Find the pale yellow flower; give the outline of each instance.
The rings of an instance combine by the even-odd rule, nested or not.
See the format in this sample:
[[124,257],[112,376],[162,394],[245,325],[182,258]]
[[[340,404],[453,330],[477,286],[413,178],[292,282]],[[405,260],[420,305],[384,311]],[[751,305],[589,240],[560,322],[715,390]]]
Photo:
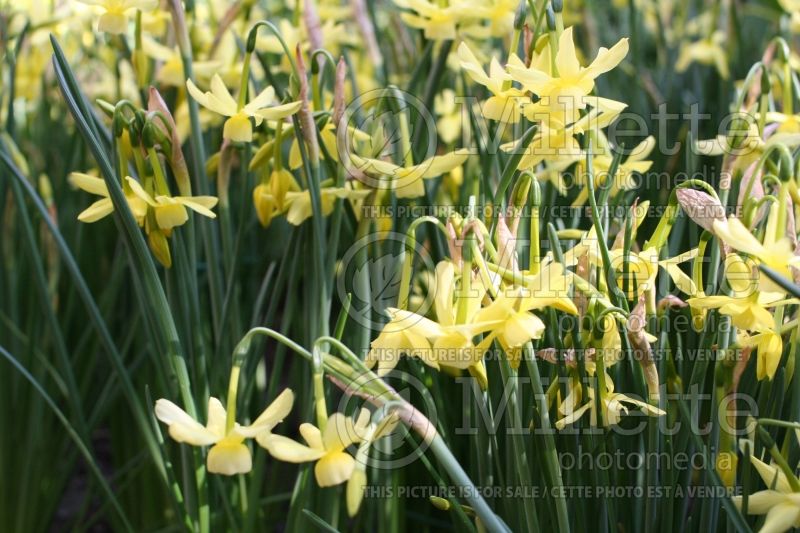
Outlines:
[[715,235],[731,247],[752,257],[756,262],[764,264],[772,268],[789,280],[793,278],[790,266],[799,259],[794,255],[792,245],[788,238],[774,239],[774,232],[769,231],[765,232],[765,243],[760,242],[744,225],[739,218],[732,216],[725,220],[714,220],[713,227]]
[[208,453],[207,462],[208,472],[229,475],[249,472],[253,465],[250,451],[244,442],[248,438],[266,439],[271,430],[287,416],[292,407],[294,397],[291,389],[285,389],[262,413],[252,424],[245,426],[234,423],[233,428],[226,428],[226,411],[219,399],[212,397],[208,399],[208,423],[204,426],[171,401],[159,398],[155,406],[156,417],[168,426],[170,436],[176,441],[196,446],[212,446]]
[[723,79],[729,78],[730,74],[727,61],[727,55],[725,47],[727,39],[726,35],[720,31],[715,31],[709,38],[705,38],[691,43],[683,43],[680,49],[678,58],[675,65],[676,72],[685,72],[692,63],[714,66]]
[[77,0],[88,5],[98,6],[104,9],[104,13],[99,17],[97,29],[100,32],[105,32],[113,34],[123,34],[127,29],[127,13],[134,9],[145,11],[150,11],[154,9],[158,6],[158,0]]
[[[70,184],[92,194],[102,197],[78,215],[78,220],[87,223],[91,223],[99,220],[112,213],[114,209],[106,183],[103,179],[83,173],[71,172],[68,177]],[[147,203],[130,189],[127,182],[123,182],[123,190],[129,207],[138,224],[142,225],[147,209]]]
[[273,120],[284,118],[297,112],[301,105],[300,101],[270,107],[266,107],[275,101],[275,94],[273,86],[267,87],[248,103],[240,108],[237,101],[233,98],[219,75],[215,74],[211,81],[211,91],[203,92],[190,80],[186,80],[187,89],[193,98],[203,106],[221,115],[229,117],[224,124],[223,137],[232,141],[247,142],[252,141],[252,126],[250,122],[251,116],[255,121],[257,127],[264,119]]
[[302,444],[284,436],[267,433],[256,438],[260,445],[267,449],[272,456],[282,461],[293,463],[316,462],[314,470],[317,482],[320,487],[328,487],[338,485],[348,480],[354,471],[355,459],[346,450],[349,446],[362,440],[363,428],[368,423],[368,412],[362,411],[367,414],[367,419],[360,415],[358,423],[340,413],[336,413],[328,418],[324,431],[309,423],[302,424],[299,430],[307,445]]
[[366,366],[371,367],[378,363],[377,375],[383,376],[394,368],[402,355],[417,357],[430,366],[438,369],[438,364],[433,355],[433,346],[431,340],[442,336],[444,332],[441,325],[429,319],[409,311],[392,308],[387,308],[386,312],[391,318],[379,335],[371,344],[371,349],[365,360]]
[[757,351],[757,364],[756,369],[757,379],[761,380],[767,378],[770,380],[774,377],[781,359],[783,348],[783,343],[780,335],[771,330],[765,330],[763,332],[753,335],[749,335],[742,331],[738,332],[737,343],[744,347],[754,347]]
[[465,2],[451,2],[451,5],[444,6],[425,0],[395,0],[395,4],[399,7],[411,10],[412,11],[401,13],[401,17],[406,24],[415,28],[422,29],[426,38],[432,40],[450,40],[455,39],[457,26],[463,15],[467,6]]
[[[310,191],[308,190],[297,192],[289,190],[285,196],[286,218],[289,223],[295,225],[299,225],[312,216],[313,212],[311,200]],[[320,198],[322,213],[323,216],[328,216],[333,211],[337,199],[342,199],[359,200],[369,195],[371,191],[366,189],[360,190],[344,187],[325,187],[320,190]]]
[[[628,38],[621,39],[611,49],[601,48],[593,61],[586,68],[580,64],[573,40],[573,27],[565,29],[561,34],[555,62],[559,74],[555,77],[550,69],[544,70],[545,60],[538,65],[533,63],[528,67],[516,56],[511,57],[507,68],[512,78],[528,90],[542,98],[548,98],[551,102],[567,107],[567,122],[572,122],[577,119],[576,111],[584,107],[583,97],[587,96],[593,91],[596,78],[614,68],[624,59],[628,51]],[[542,60],[546,59],[543,53]]]
[[160,195],[154,197],[145,191],[139,182],[130,177],[126,177],[126,181],[135,195],[153,209],[158,227],[164,230],[169,230],[185,223],[188,219],[187,207],[200,214],[212,218],[217,217],[210,209],[214,207],[218,201],[217,197],[207,196],[193,196],[189,197]]
[[[605,425],[612,426],[618,424],[622,416],[628,413],[628,406],[639,407],[647,416],[661,416],[667,414],[663,410],[642,400],[636,399],[621,393],[614,392],[614,385],[610,376],[606,372],[605,379],[607,392],[601,397],[602,419]],[[586,413],[590,412],[590,423],[593,427],[598,425],[598,417],[596,395],[594,387],[590,385],[586,387],[588,398],[580,407],[576,406],[581,403],[581,386],[576,377],[570,381],[568,395],[558,407],[558,412],[562,417],[555,422],[555,427],[560,430],[578,420]],[[596,366],[592,363],[587,365],[587,371],[593,374]]]
[[462,42],[458,49],[458,55],[461,66],[474,81],[486,87],[493,94],[481,106],[482,115],[491,120],[510,123],[517,123],[522,115],[522,107],[527,99],[524,91],[509,86],[512,79],[496,58],[491,58],[488,75],[484,70],[479,61],[470,49],[466,42]]
[[[781,469],[776,466],[767,464],[755,457],[751,457],[751,462],[768,489],[751,494],[748,498],[747,514],[766,515],[766,519],[760,531],[768,533],[779,533],[800,527],[800,492],[794,492],[786,476]],[[741,510],[743,497],[737,496],[732,499],[736,506]]]
[[[147,35],[142,35],[142,49],[147,56],[161,62],[156,75],[156,79],[161,85],[175,87],[182,87],[185,82],[182,59],[178,50],[163,45]],[[219,61],[195,61],[191,64],[195,76],[202,79],[207,80],[222,66]]]
[[458,150],[446,154],[434,156],[418,164],[409,166],[400,166],[380,159],[363,158],[354,154],[349,154],[350,163],[357,169],[371,176],[391,178],[389,184],[395,191],[398,198],[417,198],[425,194],[423,179],[432,178],[442,175],[463,164],[469,155],[468,150]]

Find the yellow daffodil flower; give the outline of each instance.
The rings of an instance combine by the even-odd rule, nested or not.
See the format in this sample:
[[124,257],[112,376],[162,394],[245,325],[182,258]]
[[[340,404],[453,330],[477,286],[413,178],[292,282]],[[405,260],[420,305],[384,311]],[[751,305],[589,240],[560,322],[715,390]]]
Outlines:
[[345,450],[352,444],[362,441],[363,430],[368,421],[368,412],[366,418],[362,415],[357,422],[341,413],[336,413],[329,417],[323,431],[309,423],[302,424],[299,430],[307,445],[302,444],[284,436],[269,434],[258,438],[259,444],[266,448],[273,457],[282,461],[293,463],[316,462],[314,470],[317,482],[320,487],[328,487],[338,485],[348,480],[354,471],[355,459]]
[[[477,38],[504,37],[512,32],[515,12],[519,4],[516,0],[486,0],[479,2],[472,2],[464,16],[463,32]],[[484,26],[483,22],[489,22],[488,26]]]
[[377,375],[383,376],[395,367],[401,355],[418,358],[430,366],[438,369],[438,364],[433,355],[433,346],[430,339],[435,339],[443,335],[444,331],[438,323],[412,312],[388,307],[386,311],[390,319],[376,339],[371,344],[371,348],[365,360],[366,365],[370,368],[378,364]]
[[738,332],[737,343],[743,347],[754,347],[757,351],[757,361],[756,372],[758,381],[766,378],[770,380],[774,377],[781,359],[783,348],[783,343],[780,335],[771,330],[764,330],[763,332],[753,335],[749,335],[745,332]]
[[447,154],[434,156],[416,165],[406,166],[399,166],[379,159],[363,158],[354,154],[349,155],[351,164],[357,169],[369,175],[377,177],[389,177],[391,186],[395,191],[398,198],[416,198],[425,194],[423,178],[433,178],[448,172],[457,167],[462,165],[469,155],[468,150],[458,150]]
[[[678,289],[686,294],[693,296],[698,292],[693,280],[677,265],[693,259],[697,256],[697,249],[690,250],[675,257],[662,260],[658,259],[659,253],[653,246],[639,253],[631,251],[627,259],[629,271],[627,277],[629,291],[627,295],[629,299],[634,299],[644,292],[654,289],[659,266],[664,268]],[[622,249],[618,248],[610,250],[611,262],[616,271],[617,283],[620,290],[625,290],[626,277],[624,270],[625,257]]]
[[300,188],[291,172],[283,168],[278,170],[273,170],[269,178],[267,183],[260,184],[254,189],[253,194],[254,203],[259,221],[263,227],[267,227],[275,214],[283,211],[287,205],[286,197],[289,192],[299,192]]
[[752,331],[774,330],[775,322],[772,314],[766,308],[777,300],[772,293],[763,293],[759,291],[754,291],[749,296],[737,297],[721,295],[713,296],[701,296],[688,299],[687,302],[691,307],[703,310],[712,309],[719,309],[720,313],[731,317],[733,325],[739,328]]
[[[442,328],[441,335],[432,339],[434,357],[436,368],[453,369],[469,369],[473,375],[486,373],[482,362],[483,358],[496,336],[495,332],[487,334],[477,346],[473,342],[473,338],[480,334],[487,333],[500,325],[500,321],[485,321],[476,319],[488,287],[476,279],[471,280],[469,294],[461,294],[456,288],[455,267],[451,261],[441,261],[436,268],[434,283],[434,307],[437,319]],[[462,316],[458,317],[461,309]]]
[[[540,338],[544,332],[545,326],[541,319],[529,311],[522,308],[522,297],[518,295],[509,295],[507,291],[502,293],[490,304],[479,311],[475,320],[487,322],[498,322],[497,326],[493,327],[492,332],[508,356],[511,366],[516,369],[519,365],[521,356],[521,349],[524,344],[531,340]],[[518,289],[518,293],[522,293],[522,289]]]
[[462,16],[467,6],[465,2],[453,2],[448,6],[444,6],[425,0],[394,0],[397,6],[411,11],[402,13],[401,18],[409,26],[423,30],[426,39],[435,40],[451,40],[456,38],[456,27]]
[[[644,401],[632,398],[624,394],[614,392],[614,385],[610,375],[606,374],[605,378],[607,393],[601,398],[602,414],[602,419],[605,425],[612,426],[618,424],[622,416],[628,413],[628,404],[639,408],[649,416],[661,416],[667,414],[663,410]],[[577,378],[573,378],[570,382],[568,395],[558,407],[558,412],[563,417],[556,421],[555,426],[560,430],[581,418],[586,412],[590,412],[590,423],[593,427],[598,425],[596,391],[592,385],[586,386],[588,399],[584,404],[576,408],[581,401],[581,388]],[[593,364],[587,364],[587,370],[593,374],[595,369]]]
[[[749,514],[766,515],[766,519],[760,531],[771,533],[779,533],[800,527],[800,492],[794,492],[786,476],[781,469],[776,466],[767,464],[755,457],[751,457],[751,462],[768,489],[749,494],[747,511]],[[733,500],[736,506],[741,509],[743,496],[735,496]]]
[[764,243],[760,242],[744,225],[738,218],[732,216],[725,220],[714,220],[713,227],[715,235],[732,248],[749,255],[754,260],[772,268],[789,280],[793,279],[790,265],[798,261],[798,257],[794,256],[792,244],[787,237],[775,241],[773,232],[766,232]]
[[[565,122],[572,118],[572,111],[557,103],[554,107],[549,103],[551,99],[543,99],[536,103],[526,104],[523,108],[523,112],[530,121],[538,123],[540,128],[531,141],[518,165],[518,170],[530,169],[546,159],[551,164],[563,163],[565,167],[584,159],[586,155],[575,136],[589,131],[596,132],[610,124],[626,106],[609,99],[594,97],[583,97],[583,105],[590,104],[593,108],[582,117],[571,123]],[[516,148],[516,142],[501,145],[502,150],[509,151]]]
[[492,93],[491,97],[482,104],[482,113],[487,119],[510,123],[517,123],[521,116],[522,106],[527,99],[524,91],[511,87],[510,83],[512,79],[496,58],[491,58],[488,75],[484,70],[480,63],[466,43],[462,42],[458,49],[458,55],[461,66],[474,81],[486,87]]
[[457,310],[456,298],[462,299],[465,306],[464,318],[467,322],[471,322],[480,308],[487,288],[481,284],[473,283],[471,293],[467,295],[457,295],[455,265],[451,260],[440,261],[436,266],[432,289],[434,296],[433,301],[437,322],[445,327],[454,326],[457,322]]
[[187,89],[193,98],[203,106],[221,115],[228,117],[223,128],[223,137],[232,141],[241,142],[250,142],[252,138],[252,126],[249,119],[253,117],[257,126],[265,119],[274,120],[284,118],[297,112],[301,106],[302,102],[298,101],[271,107],[266,107],[275,100],[274,88],[269,86],[244,106],[240,107],[230,93],[219,75],[215,74],[211,81],[211,91],[207,92],[200,91],[192,80],[186,80]]
[[359,418],[355,424],[355,429],[359,434],[361,441],[355,456],[355,463],[354,468],[348,480],[346,491],[346,501],[348,513],[352,517],[356,515],[364,496],[365,489],[367,485],[367,474],[368,454],[371,446],[379,439],[392,433],[398,424],[399,418],[395,413],[385,417],[377,423],[367,422],[369,414],[367,410],[362,408]]
[[675,65],[676,72],[685,72],[692,63],[696,63],[714,66],[722,79],[728,79],[730,75],[727,60],[727,56],[725,45],[727,38],[725,34],[721,31],[715,31],[711,36],[691,43],[683,43],[680,49],[678,58]]
[[135,9],[145,11],[150,11],[154,9],[158,6],[158,0],[77,0],[82,3],[103,8],[104,12],[99,18],[97,28],[98,32],[105,32],[113,34],[121,34],[126,32],[128,23],[127,14],[130,10]]
[[[142,43],[142,48],[145,54],[161,63],[155,78],[161,85],[173,87],[182,87],[185,82],[182,60],[179,51],[163,45],[151,37],[143,34]],[[193,61],[192,66],[194,75],[201,79],[208,80],[221,66],[220,61]]]
[[277,207],[277,203],[268,183],[266,184],[263,183],[256,186],[253,191],[253,199],[254,205],[259,222],[264,228],[269,227],[273,218],[279,211]]
[[759,159],[766,150],[777,144],[783,144],[790,148],[800,145],[800,134],[793,132],[783,132],[775,133],[764,139],[757,123],[755,120],[749,121],[746,132],[739,130],[731,133],[737,135],[743,135],[734,147],[734,139],[722,133],[713,139],[699,140],[695,143],[695,148],[700,155],[719,155],[730,154],[736,157],[732,170],[744,170]]
[[[435,369],[470,369],[481,361],[495,335],[489,335],[476,347],[472,339],[477,335],[489,331],[498,322],[476,322],[472,320],[479,307],[486,289],[477,284],[473,286],[474,291],[456,304],[455,275],[451,261],[442,261],[437,266],[434,287],[434,304],[438,322],[409,311],[387,308],[390,319],[380,334],[372,343],[366,362],[370,367],[378,363],[378,375],[383,375],[395,367],[401,355],[416,357]],[[457,311],[459,306],[464,306],[464,323],[458,322]]]
[[479,323],[492,324],[491,335],[496,338],[507,355],[513,368],[517,368],[520,364],[522,347],[527,342],[541,337],[545,329],[544,323],[530,311],[551,306],[576,315],[578,310],[568,296],[569,280],[564,274],[563,267],[558,263],[547,263],[538,275],[528,280],[525,287],[517,287],[504,290],[488,305],[480,309],[475,315],[474,322]]
[[[310,191],[295,192],[290,190],[285,194],[286,218],[288,222],[294,225],[299,225],[309,218],[313,215],[311,200]],[[328,216],[333,210],[337,199],[344,199],[359,200],[369,195],[371,191],[365,189],[359,190],[346,187],[323,187],[320,192],[320,197],[322,212],[322,216]]]
[[208,420],[205,427],[170,400],[160,399],[155,404],[155,416],[162,422],[168,425],[169,434],[176,441],[196,446],[212,446],[208,453],[207,466],[209,472],[227,475],[246,473],[252,469],[252,460],[250,451],[243,441],[248,438],[266,439],[273,428],[285,418],[292,408],[294,397],[291,389],[285,389],[262,413],[252,424],[245,426],[234,423],[233,428],[226,428],[226,410],[217,398],[210,397],[208,404]]
[[[527,67],[517,58],[512,57],[508,66],[509,73],[513,79],[521,84],[525,90],[528,90],[542,98],[548,97],[553,101],[579,109],[583,107],[582,98],[589,95],[594,88],[596,78],[616,67],[626,57],[629,47],[627,38],[621,39],[611,49],[601,48],[592,63],[586,67],[581,66],[573,41],[573,27],[564,29],[559,39],[559,44],[555,62],[558,71],[556,76],[552,72],[539,69],[535,66]],[[573,114],[570,121],[576,120]]]
[[[114,209],[106,183],[103,179],[83,173],[74,172],[69,174],[68,179],[71,185],[92,194],[102,197],[78,215],[78,220],[87,223],[91,223],[99,220],[112,213]],[[129,207],[138,224],[142,226],[147,210],[147,203],[133,192],[124,180],[123,189]]]
[[160,195],[152,196],[134,179],[126,176],[126,181],[135,195],[153,209],[158,227],[164,230],[170,230],[185,223],[188,219],[187,207],[200,214],[210,218],[216,218],[216,214],[209,210],[214,207],[218,201],[217,197],[207,196],[193,196],[189,197]]

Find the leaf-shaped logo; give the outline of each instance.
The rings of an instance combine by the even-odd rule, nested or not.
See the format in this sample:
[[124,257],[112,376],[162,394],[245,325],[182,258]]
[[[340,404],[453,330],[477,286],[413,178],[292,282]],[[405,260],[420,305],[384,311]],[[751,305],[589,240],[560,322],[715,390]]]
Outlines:
[[386,254],[365,263],[361,268],[369,268],[369,295],[354,293],[354,296],[363,302],[368,302],[370,307],[381,315],[386,308],[396,304],[400,282],[402,257],[391,254]]

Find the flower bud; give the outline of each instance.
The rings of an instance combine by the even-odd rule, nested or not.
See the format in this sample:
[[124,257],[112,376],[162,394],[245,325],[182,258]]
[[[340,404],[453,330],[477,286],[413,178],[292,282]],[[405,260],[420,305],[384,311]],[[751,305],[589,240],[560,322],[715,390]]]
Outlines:
[[554,11],[551,3],[548,3],[546,10],[546,15],[548,30],[551,31],[555,31],[557,26],[556,25],[556,20]]
[[171,256],[168,241],[163,231],[156,229],[152,229],[148,234],[148,243],[152,252],[158,261],[166,268],[171,268]]
[[525,23],[527,16],[527,0],[520,0],[517,7],[515,14],[514,22],[514,26],[515,30],[521,30]]

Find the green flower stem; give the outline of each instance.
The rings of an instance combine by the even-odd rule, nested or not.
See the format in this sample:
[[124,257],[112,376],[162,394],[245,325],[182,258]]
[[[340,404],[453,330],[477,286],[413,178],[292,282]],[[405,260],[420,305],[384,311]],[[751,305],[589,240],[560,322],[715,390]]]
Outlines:
[[313,346],[312,355],[313,387],[315,402],[317,425],[320,431],[324,432],[328,416],[324,386],[324,366],[322,353],[320,347],[319,339]]
[[480,251],[477,241],[473,239],[470,242],[471,252],[473,261],[477,264],[479,273],[483,283],[489,293],[493,299],[496,299],[498,295],[497,289],[494,284],[486,262]]
[[528,269],[531,274],[535,275],[539,273],[540,263],[540,208],[542,200],[541,189],[538,181],[533,174],[531,174],[532,180],[530,192],[530,206],[531,210],[530,217],[530,229],[529,258]]
[[610,254],[608,247],[606,232],[601,220],[601,215],[596,201],[592,154],[593,146],[593,137],[590,132],[589,137],[588,152],[586,160],[586,168],[588,195],[592,220],[596,231],[598,245],[600,249],[602,261],[609,292],[615,305],[627,310],[627,302],[624,295],[621,295],[617,286],[616,282],[613,278],[613,268],[611,263]]
[[[616,310],[620,308],[612,304],[605,296],[582,277],[574,275],[570,275],[570,279],[576,289],[586,296],[595,300],[595,302],[605,309]],[[531,278],[520,273],[516,273],[503,267],[487,261],[486,265],[489,270],[498,274],[505,280],[516,285],[527,286],[531,283]]]
[[235,426],[236,414],[237,393],[241,368],[241,363],[237,363],[235,359],[231,369],[227,400],[226,423],[226,434],[230,433]]
[[155,190],[158,195],[171,196],[159,159],[154,147],[147,148],[147,153],[149,161],[153,170],[153,174],[155,179]]
[[596,399],[597,403],[597,419],[599,427],[605,427],[605,416],[604,409],[605,403],[604,401],[607,394],[607,390],[605,370],[605,364],[603,352],[599,351],[600,355],[596,359],[596,369],[595,373],[597,381]]
[[563,491],[563,481],[555,443],[554,432],[551,422],[546,398],[532,343],[528,341],[524,347],[524,359],[529,372],[532,384],[534,397],[536,401],[545,447],[544,462],[553,489],[559,532],[568,533],[570,529],[569,516],[567,506],[566,496]]
[[[220,267],[219,244],[215,238],[209,221],[200,221],[199,226],[208,269],[210,305],[213,327],[217,340],[222,337],[220,317],[224,297],[223,284],[223,274]],[[190,172],[194,179],[193,187],[199,195],[208,195],[210,191],[205,170],[206,156],[198,104],[194,98],[187,98],[190,123],[190,132],[189,141],[191,148],[191,156],[189,160]],[[173,24],[178,45],[185,79],[194,79],[192,50],[185,19],[185,13],[179,0],[169,0],[169,7],[172,14]],[[188,239],[190,264],[197,265],[197,258],[193,219],[191,217],[187,228],[190,234]]]
[[757,421],[758,424],[764,426],[772,426],[790,429],[800,430],[800,422],[794,422],[774,419],[766,418],[759,418]]
[[525,131],[519,141],[514,145],[511,156],[506,163],[501,176],[499,184],[493,197],[493,206],[490,233],[492,237],[495,235],[499,210],[502,205],[506,192],[511,184],[516,173],[520,161],[527,150],[538,128],[538,125],[533,125]]
[[461,278],[457,292],[456,323],[461,324],[466,324],[470,298],[472,290],[471,286],[472,270],[472,250],[471,243],[475,240],[474,235],[470,234],[464,238],[464,245],[462,248],[462,255]]
[[465,498],[487,530],[493,533],[503,533],[511,531],[507,525],[493,512],[452,453],[438,433],[433,430],[433,434],[429,438],[429,444],[431,450],[448,473],[452,481],[456,483],[459,488],[465,492]]
[[800,482],[795,474],[793,469],[788,463],[784,456],[780,452],[775,442],[766,430],[759,425],[757,429],[758,436],[764,443],[773,459],[787,479],[787,480],[794,493],[800,492]]
[[237,102],[237,110],[240,111],[245,107],[247,101],[247,97],[249,82],[250,62],[252,54],[252,51],[248,50],[245,53],[243,61],[243,68],[240,83],[240,87]]
[[416,231],[419,226],[424,223],[430,223],[436,225],[447,239],[449,236],[446,226],[437,218],[432,216],[426,216],[415,219],[410,225],[406,233],[404,245],[402,266],[398,297],[398,308],[403,310],[407,309],[409,296],[411,279],[413,271],[413,263],[416,247]]

